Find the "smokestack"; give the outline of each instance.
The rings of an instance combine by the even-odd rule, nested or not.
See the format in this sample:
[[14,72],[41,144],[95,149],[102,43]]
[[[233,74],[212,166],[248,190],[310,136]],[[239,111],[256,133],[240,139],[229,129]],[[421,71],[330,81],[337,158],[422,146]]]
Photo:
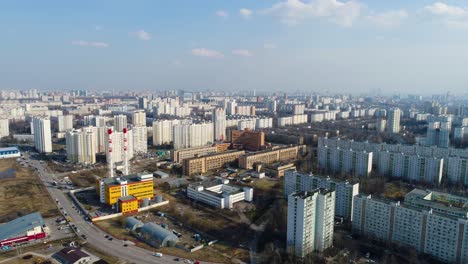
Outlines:
[[123,128],[124,138],[124,174],[127,175],[129,174],[128,161],[128,146],[127,131],[127,127]]
[[113,177],[113,167],[112,150],[112,128],[109,128],[108,131],[108,149],[109,161],[108,159],[109,167],[109,173],[110,177]]

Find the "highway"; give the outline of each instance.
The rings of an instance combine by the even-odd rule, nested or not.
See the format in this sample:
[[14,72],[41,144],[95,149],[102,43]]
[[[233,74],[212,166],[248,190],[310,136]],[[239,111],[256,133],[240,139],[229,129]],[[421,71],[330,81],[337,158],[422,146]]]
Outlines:
[[95,226],[89,221],[85,221],[82,214],[79,214],[72,203],[66,196],[67,194],[62,191],[51,184],[53,181],[57,181],[54,174],[49,174],[39,160],[31,160],[26,154],[25,157],[26,160],[32,168],[36,169],[40,178],[54,201],[59,201],[58,208],[63,207],[63,211],[67,212],[68,216],[72,218],[72,222],[80,230],[79,235],[85,235],[89,244],[107,254],[115,256],[128,263],[146,264],[147,263],[184,263],[182,260],[178,261],[173,260],[177,257],[164,255],[163,257],[157,257],[153,256],[154,252],[145,249],[130,245],[126,247],[123,246],[125,242],[115,238],[111,241],[105,238],[107,234]]

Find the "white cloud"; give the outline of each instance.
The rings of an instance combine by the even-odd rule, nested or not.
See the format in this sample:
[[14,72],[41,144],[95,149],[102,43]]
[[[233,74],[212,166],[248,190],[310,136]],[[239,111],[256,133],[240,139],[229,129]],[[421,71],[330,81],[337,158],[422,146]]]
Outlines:
[[83,46],[87,46],[101,48],[106,48],[110,46],[108,43],[104,42],[93,42],[81,40],[74,40],[73,42],[72,40],[72,45]]
[[196,49],[192,49],[191,52],[194,56],[206,57],[215,58],[223,58],[224,56],[224,54],[218,51],[204,48],[194,48]]
[[409,17],[407,16],[409,16],[407,11],[402,9],[402,10],[387,11],[387,12],[375,14],[376,15],[371,15],[367,17],[370,22],[378,27],[391,28],[400,26],[403,21]]
[[135,32],[132,33],[141,40],[147,41],[151,39],[151,34],[143,30],[139,30]]
[[301,0],[287,0],[275,4],[271,7],[263,11],[263,13],[275,16],[279,18],[281,22],[289,25],[293,25],[301,23],[305,20],[310,18],[319,17],[327,18],[334,23],[338,24],[345,27],[351,27],[356,19],[360,16],[362,7],[361,3],[352,0],[344,2],[337,0],[312,0],[309,2],[305,2]]
[[276,44],[268,42],[266,44],[265,42],[263,46],[264,48],[265,49],[275,49],[277,47]]
[[244,49],[235,49],[237,50],[233,50],[232,53],[234,55],[246,57],[252,57],[254,55],[251,51]]
[[243,8],[239,10],[239,12],[242,17],[247,19],[250,18],[253,12],[251,10],[244,8]]
[[216,11],[216,16],[226,18],[230,15],[225,11],[223,10],[220,10]]
[[462,16],[466,14],[466,10],[462,8],[457,6],[453,6],[440,2],[436,2],[436,3],[424,7],[424,10],[433,14],[437,15],[458,16]]

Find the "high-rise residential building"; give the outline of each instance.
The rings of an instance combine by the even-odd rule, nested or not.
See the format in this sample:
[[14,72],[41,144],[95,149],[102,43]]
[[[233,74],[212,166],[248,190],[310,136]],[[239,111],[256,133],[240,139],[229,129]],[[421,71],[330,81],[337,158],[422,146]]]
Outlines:
[[377,166],[379,174],[384,176],[404,179],[408,181],[419,182],[423,182],[435,184],[440,184],[442,180],[444,162],[443,158],[427,157],[414,154],[410,155],[399,152],[380,151]]
[[402,112],[401,111],[399,108],[392,108],[388,111],[387,124],[387,132],[390,133],[395,134],[400,132],[400,120]]
[[51,123],[49,118],[45,117],[33,117],[33,123],[32,121],[33,127],[34,141],[35,149],[39,152],[44,153],[48,153],[52,152],[52,144],[51,127]]
[[133,151],[136,153],[147,153],[147,144],[148,146],[147,139],[147,127],[145,126],[135,126],[131,128],[133,135]]
[[144,97],[140,97],[138,100],[138,108],[141,109],[146,109],[148,105],[148,98]]
[[105,127],[106,125],[106,121],[107,121],[105,116],[96,116],[95,119],[95,126],[98,127]]
[[97,142],[95,132],[96,132],[93,127],[86,127],[80,130],[71,130],[67,131],[66,136],[67,157],[70,162],[82,164],[92,164],[96,163]]
[[380,119],[377,121],[376,130],[380,133],[381,133],[385,132],[386,128],[386,120],[384,119]]
[[9,135],[9,120],[7,119],[0,119],[0,139],[4,137],[8,137]]
[[73,115],[61,115],[57,117],[58,121],[58,131],[61,132],[65,132],[65,131],[73,129]]
[[307,192],[301,192],[293,193],[288,196],[287,236],[287,252],[301,258],[303,258],[314,251],[322,251],[333,245],[333,241],[335,200],[335,192],[323,189],[317,189]]
[[355,196],[359,194],[359,183],[353,183],[346,181],[336,180],[329,177],[319,176],[317,175],[300,173],[294,170],[289,170],[285,172],[285,177],[284,194],[286,197],[295,192],[311,191],[319,188],[331,190],[335,191],[336,195],[335,204],[335,216],[342,217],[347,220],[351,220],[353,208],[353,201]]
[[145,112],[140,110],[141,111],[136,111],[132,113],[132,122],[133,126],[146,126],[146,114]]
[[220,108],[217,108],[213,110],[212,116],[212,120],[214,128],[214,141],[222,141],[226,140],[226,114],[224,109]]
[[125,115],[116,115],[118,116],[114,116],[114,123],[115,131],[118,132],[122,132],[123,130],[123,128],[127,128],[127,116]]
[[426,146],[437,146],[441,148],[448,148],[450,145],[450,139],[449,139],[451,128],[451,122],[429,122],[427,133],[427,135],[425,141]]
[[326,145],[318,145],[318,162],[320,168],[332,173],[335,173],[355,175],[363,177],[367,177],[371,173],[372,169],[372,161],[373,153],[365,151],[359,151],[351,149],[344,149],[337,147],[329,147]]
[[159,120],[153,122],[153,146],[163,145],[172,143],[173,141],[173,128],[176,124],[180,124],[181,120]]
[[467,210],[468,198],[426,190],[416,189],[406,195],[403,204],[397,202],[362,194],[355,197],[352,224],[352,232],[382,241],[395,243],[407,247],[413,247],[417,252],[428,254],[444,262],[451,263],[468,263],[468,227]]
[[230,101],[226,103],[226,114],[229,115],[234,115],[236,114],[236,110],[237,104],[235,101]]
[[275,113],[277,110],[277,104],[276,100],[269,100],[271,101],[267,101],[266,104],[268,111],[273,112]]
[[173,145],[175,150],[179,149],[197,147],[205,146],[209,145],[213,143],[213,123],[202,123],[200,124],[180,124],[173,126]]

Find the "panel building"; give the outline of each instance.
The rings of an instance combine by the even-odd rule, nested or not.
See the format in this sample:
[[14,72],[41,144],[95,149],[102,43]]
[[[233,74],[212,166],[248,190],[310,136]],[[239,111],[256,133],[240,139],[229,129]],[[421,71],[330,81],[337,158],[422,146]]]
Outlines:
[[97,153],[96,144],[96,136],[92,128],[88,129],[84,128],[80,130],[71,130],[66,133],[66,143],[67,159],[73,163],[86,164],[84,165],[96,163],[96,151]]
[[326,170],[328,172],[334,173],[354,175],[362,177],[368,177],[372,170],[372,161],[373,153],[365,151],[359,151],[351,149],[344,149],[337,147],[335,148],[324,145],[319,145],[318,150],[318,162],[319,168]]
[[226,140],[226,114],[224,109],[220,108],[213,109],[212,120],[214,128],[213,135],[214,133],[214,140],[212,141],[222,141]]
[[209,145],[213,143],[213,123],[202,123],[200,124],[180,124],[173,126],[173,146],[175,150],[180,149],[198,147],[205,146]]
[[335,193],[336,192],[322,189],[317,189],[307,192],[301,192],[293,193],[288,196],[287,236],[286,246],[287,252],[300,258],[304,258],[309,254],[315,251],[322,251],[333,245]]
[[451,263],[468,263],[468,221],[467,216],[468,198],[426,190],[416,189],[406,195],[404,204],[361,194],[355,197],[352,224],[353,232],[379,240],[414,248],[417,252],[428,254],[444,262]]
[[351,220],[353,208],[353,201],[355,196],[359,194],[359,183],[353,183],[346,181],[335,180],[328,177],[321,176],[310,174],[306,174],[300,173],[294,170],[289,170],[285,172],[285,178],[284,193],[286,197],[293,193],[298,192],[311,191],[319,188],[331,190],[335,191],[335,216],[342,217],[347,220]]
[[252,169],[255,163],[264,163],[269,164],[282,161],[296,160],[303,146],[292,146],[290,147],[285,147],[271,150],[267,150],[243,155],[239,158],[239,167],[245,169]]
[[387,130],[387,132],[392,134],[396,134],[400,132],[400,120],[402,112],[401,111],[399,108],[391,108],[388,112],[387,122],[386,126]]
[[33,124],[32,129],[34,136],[34,143],[35,149],[39,152],[44,153],[48,153],[52,152],[52,143],[51,126],[50,119],[46,117],[42,118],[43,117],[33,117],[32,126]]
[[7,119],[0,119],[0,139],[4,137],[8,137],[9,135],[9,120]]
[[65,132],[65,131],[73,129],[73,115],[61,115],[57,117],[58,123],[58,131],[61,132]]
[[183,174],[188,176],[205,173],[208,171],[213,170],[220,169],[224,166],[237,161],[242,154],[246,153],[243,151],[230,151],[226,152],[211,154],[206,156],[189,158],[183,160]]

